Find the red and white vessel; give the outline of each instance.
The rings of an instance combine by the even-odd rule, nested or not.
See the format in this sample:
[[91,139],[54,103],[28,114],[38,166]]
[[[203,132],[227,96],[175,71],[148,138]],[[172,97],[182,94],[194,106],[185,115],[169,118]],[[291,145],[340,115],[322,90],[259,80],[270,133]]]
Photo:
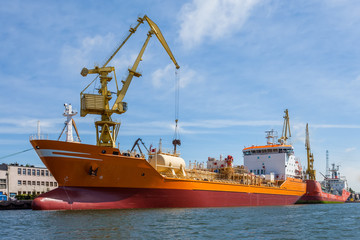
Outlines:
[[320,183],[321,182],[316,181],[316,172],[313,167],[314,160],[313,155],[310,150],[310,143],[309,136],[308,125],[306,125],[306,141],[305,145],[307,150],[308,167],[306,171],[306,193],[299,199],[297,203],[301,204],[312,203],[343,203],[347,200],[350,195],[345,177],[340,177],[339,166],[335,168],[335,164],[332,165],[331,174],[331,178],[329,174],[326,174],[324,181]]
[[335,164],[332,164],[332,168],[330,171],[332,176],[325,176],[324,181],[320,182],[313,180],[305,180],[307,184],[306,190],[306,194],[299,199],[298,203],[344,203],[349,197],[351,193],[348,190],[348,186],[346,178],[344,176],[340,176],[339,170],[339,166],[335,167]]

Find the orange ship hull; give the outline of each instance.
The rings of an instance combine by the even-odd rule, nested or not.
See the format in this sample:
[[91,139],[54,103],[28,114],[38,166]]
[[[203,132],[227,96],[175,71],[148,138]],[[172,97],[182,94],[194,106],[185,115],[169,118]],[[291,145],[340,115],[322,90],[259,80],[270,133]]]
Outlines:
[[279,187],[272,187],[204,181],[197,180],[165,177],[160,174],[143,158],[138,158],[119,155],[119,149],[84,144],[45,140],[32,140],[31,143],[43,162],[53,175],[59,184],[59,188],[41,195],[33,201],[33,209],[44,209],[48,210],[65,209],[103,209],[126,208],[187,207],[219,207],[273,205],[287,205],[295,203],[305,192],[306,185],[302,180],[289,178]]

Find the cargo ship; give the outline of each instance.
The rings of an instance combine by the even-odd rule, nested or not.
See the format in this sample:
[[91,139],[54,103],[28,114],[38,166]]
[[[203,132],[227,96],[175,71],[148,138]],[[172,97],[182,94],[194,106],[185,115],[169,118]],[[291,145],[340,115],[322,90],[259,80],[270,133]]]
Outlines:
[[308,168],[307,167],[305,178],[306,176],[306,194],[299,199],[298,204],[305,204],[328,203],[343,203],[347,200],[351,193],[348,191],[348,187],[347,182],[345,177],[340,177],[339,166],[335,169],[335,164],[332,165],[331,176],[328,175],[324,176],[324,181],[320,182],[316,181],[316,172],[313,166],[314,158],[311,152],[310,147],[308,124],[306,126],[306,141],[305,145],[307,150]]
[[[122,101],[134,75],[138,77],[142,75],[136,71],[151,35],[155,34],[178,70],[178,65],[157,25],[146,16],[138,19],[138,23],[134,28],[130,28],[130,34],[111,56],[102,67],[97,66],[93,69],[82,68],[81,75],[96,74],[99,78],[101,87],[97,94],[91,93],[84,93],[90,84],[81,92],[81,107],[80,116],[84,117],[88,114],[100,115],[101,119],[95,122],[97,145],[92,145],[76,142],[72,136],[72,128],[78,133],[75,123],[72,118],[77,113],[72,110],[71,105],[65,105],[65,115],[67,119],[65,123],[66,141],[50,140],[33,137],[30,141],[40,158],[58,182],[58,188],[37,197],[33,202],[32,207],[36,210],[68,210],[101,209],[156,208],[217,207],[253,206],[274,205],[286,205],[295,203],[305,192],[305,183],[295,174],[296,164],[291,145],[287,145],[284,136],[278,144],[270,144],[265,146],[244,148],[244,162],[250,162],[268,156],[266,167],[259,171],[252,164],[249,172],[246,166],[232,167],[232,156],[218,160],[209,157],[206,169],[203,164],[186,164],[176,149],[181,143],[179,139],[173,139],[174,150],[170,152],[162,150],[161,144],[155,149],[148,149],[147,155],[133,151],[121,151],[115,144],[119,129],[120,123],[112,120],[112,114],[124,114],[127,110],[127,103]],[[125,81],[122,81],[122,88],[114,92],[109,91],[107,85],[113,78],[108,75],[114,71],[114,78],[117,86],[115,69],[107,65],[138,27],[146,21],[150,27],[146,40]],[[116,94],[116,100],[110,103],[112,94]],[[277,163],[277,168],[272,168],[273,160]]]
[[[36,210],[66,210],[99,209],[152,208],[224,207],[247,206],[282,205],[294,204],[305,192],[306,185],[301,179],[299,166],[291,145],[269,143],[263,146],[253,146],[243,149],[245,166],[232,166],[233,159],[230,155],[224,159],[208,158],[207,167],[201,164],[192,163],[187,167],[185,161],[176,153],[163,151],[160,143],[158,149],[150,149],[146,160],[143,154],[133,152],[121,152],[118,148],[90,145],[77,142],[48,140],[33,138],[31,143],[39,156],[58,182],[59,187],[36,198],[31,206]],[[66,130],[66,135],[72,133]],[[72,140],[71,136],[65,138]]]

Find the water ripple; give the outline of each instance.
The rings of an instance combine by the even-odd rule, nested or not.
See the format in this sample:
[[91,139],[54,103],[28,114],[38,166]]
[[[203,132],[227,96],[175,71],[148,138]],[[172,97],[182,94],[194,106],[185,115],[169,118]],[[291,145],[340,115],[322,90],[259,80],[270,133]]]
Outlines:
[[2,239],[131,239],[237,239],[241,238],[262,239],[328,239],[332,238],[343,239],[357,239],[360,234],[360,204],[329,204],[327,205],[304,205],[269,207],[214,208],[180,209],[114,210],[78,211],[37,211],[25,210],[0,212],[0,223],[2,227]]

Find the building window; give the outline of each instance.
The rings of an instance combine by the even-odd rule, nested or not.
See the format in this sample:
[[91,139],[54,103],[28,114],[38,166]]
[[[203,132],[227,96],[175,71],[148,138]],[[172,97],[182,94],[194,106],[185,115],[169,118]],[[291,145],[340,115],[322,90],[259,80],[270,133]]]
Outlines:
[[26,181],[23,181],[23,185],[26,185]]
[[0,179],[0,189],[6,189],[6,179]]
[[21,175],[21,168],[18,168],[18,174]]
[[46,170],[46,176],[49,176],[49,172],[50,171]]
[[46,186],[49,186],[49,182],[46,182]]
[[40,176],[40,170],[37,170],[37,176]]
[[54,182],[54,186],[56,187],[57,186],[57,182]]
[[43,182],[42,180],[41,185],[44,186],[44,181]]
[[32,181],[32,185],[36,185],[36,182],[34,181]]
[[18,180],[18,185],[21,185],[21,180]]
[[23,194],[26,194],[26,191],[23,191]]
[[23,175],[26,175],[26,169],[24,167],[23,171]]
[[40,181],[37,181],[37,185],[40,186]]
[[32,170],[32,175],[35,176],[36,174],[35,173],[35,169]]
[[50,186],[53,187],[53,182],[50,182]]
[[27,175],[31,175],[31,169],[28,169],[27,171]]
[[37,195],[40,195],[40,192],[37,192]]
[[44,170],[41,170],[41,176],[44,176]]
[[31,195],[31,191],[27,191],[29,192],[26,194]]
[[18,191],[18,195],[21,195],[21,191]]
[[250,173],[252,173],[252,170],[250,170]]
[[28,185],[31,185],[31,181],[28,181]]

